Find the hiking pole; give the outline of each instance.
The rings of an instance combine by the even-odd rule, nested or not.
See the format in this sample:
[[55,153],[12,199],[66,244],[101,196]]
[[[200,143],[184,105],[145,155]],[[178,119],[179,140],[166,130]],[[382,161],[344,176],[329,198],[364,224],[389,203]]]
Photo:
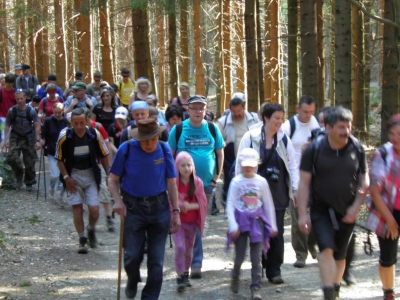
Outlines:
[[[46,181],[46,177],[45,160],[44,151],[42,151],[43,155],[42,154],[43,164],[43,171],[44,187],[45,197],[45,201],[47,201],[47,192]],[[44,147],[40,148],[43,149],[43,148]]]
[[37,189],[37,197],[36,201],[38,201],[39,195],[40,182],[41,174],[42,157],[43,152],[43,148],[41,148],[40,160],[39,167],[39,175]]
[[119,246],[118,265],[118,274],[117,293],[117,300],[120,300],[121,279],[122,260],[122,251],[123,245],[124,227],[124,217],[121,217],[120,220],[120,233]]

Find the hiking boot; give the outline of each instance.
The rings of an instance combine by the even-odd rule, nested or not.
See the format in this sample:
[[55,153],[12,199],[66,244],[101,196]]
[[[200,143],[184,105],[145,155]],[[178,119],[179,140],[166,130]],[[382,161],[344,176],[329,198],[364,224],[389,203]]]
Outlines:
[[238,293],[239,289],[239,278],[237,277],[231,277],[231,285],[230,287],[232,292],[234,293]]
[[107,216],[107,228],[109,232],[115,232],[115,224],[111,217],[112,216]]
[[33,189],[32,185],[27,184],[26,187],[26,191],[31,192],[33,191]]
[[212,207],[211,214],[212,215],[216,215],[220,213],[220,209],[219,211],[218,207]]
[[324,296],[324,300],[336,300],[336,290],[335,292],[334,288],[330,287],[324,287],[323,290]]
[[251,292],[251,299],[254,300],[262,300],[261,294],[259,290],[260,289],[252,289]]
[[131,280],[129,279],[129,275],[128,278],[127,284],[125,290],[125,292],[126,298],[131,299],[132,299],[136,296],[137,292],[137,283],[135,283]]
[[179,277],[178,275],[177,282],[177,291],[179,292],[183,292],[185,290],[186,286],[185,280],[184,279],[184,275],[180,275]]
[[269,281],[274,284],[283,284],[284,282],[283,278],[280,276],[276,276],[272,278],[269,278]]
[[192,267],[191,270],[190,278],[193,279],[201,279],[202,277],[201,268]]
[[89,246],[92,248],[97,248],[98,246],[98,242],[95,234],[95,230],[93,229],[87,229],[87,233],[89,242]]
[[390,300],[398,298],[396,296],[396,295],[393,290],[389,290],[391,291],[385,291],[383,296],[383,300]]
[[184,281],[186,285],[186,287],[191,287],[192,285],[189,279],[189,272],[184,272]]
[[304,268],[305,266],[305,262],[300,260],[296,260],[296,261],[293,265],[294,267],[299,268]]
[[353,274],[347,269],[346,269],[343,275],[343,280],[346,282],[347,286],[350,286],[354,284],[357,284],[357,281]]
[[85,237],[81,237],[79,238],[79,242],[78,253],[81,254],[87,254],[88,252],[87,242],[87,238]]

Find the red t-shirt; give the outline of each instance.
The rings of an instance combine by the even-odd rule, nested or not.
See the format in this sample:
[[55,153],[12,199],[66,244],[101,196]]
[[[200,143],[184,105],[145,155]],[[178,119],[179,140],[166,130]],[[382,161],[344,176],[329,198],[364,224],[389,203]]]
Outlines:
[[9,109],[16,104],[14,93],[14,88],[13,88],[9,91],[7,91],[3,86],[0,90],[1,95],[0,96],[0,117],[5,118],[6,118],[7,114]]
[[[199,215],[199,210],[190,210],[185,213],[181,212],[180,215],[180,219],[182,223],[196,223],[198,220],[200,216]],[[185,184],[180,181],[179,182],[178,191],[179,195],[184,194],[185,196],[185,201],[186,201],[190,203],[198,203],[196,197],[192,200],[189,199],[188,193],[189,187],[189,183]]]
[[[58,98],[54,101],[50,101],[52,100],[47,99],[46,104],[46,113],[45,111],[46,117],[51,117],[53,114],[53,107],[56,103],[60,103],[59,99]],[[39,111],[43,111],[44,109],[44,100],[43,98],[40,102],[38,107]]]
[[[109,140],[107,133],[102,125],[101,125],[99,129],[99,131],[105,142],[108,142]],[[96,121],[92,120],[91,119],[92,127],[97,129],[96,126]]]

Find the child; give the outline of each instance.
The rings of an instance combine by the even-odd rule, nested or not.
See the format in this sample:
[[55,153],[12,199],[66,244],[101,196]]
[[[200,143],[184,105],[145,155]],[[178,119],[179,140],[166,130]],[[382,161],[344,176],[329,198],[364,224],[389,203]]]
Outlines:
[[183,151],[177,155],[175,163],[178,174],[176,181],[179,197],[179,202],[181,226],[178,232],[173,235],[175,246],[175,265],[178,276],[177,281],[178,286],[177,288],[178,292],[182,292],[187,286],[191,286],[189,279],[189,269],[192,260],[194,243],[197,229],[203,234],[204,227],[207,208],[207,200],[204,191],[203,182],[195,174],[194,162],[189,153]]
[[250,286],[252,299],[262,299],[259,290],[261,287],[261,260],[262,250],[265,254],[269,247],[269,238],[277,233],[275,210],[271,193],[266,179],[254,173],[259,161],[259,155],[256,150],[249,148],[245,148],[238,154],[238,162],[241,166],[242,174],[235,176],[231,182],[228,193],[227,204],[227,213],[229,226],[228,245],[234,240],[235,246],[235,252],[234,267],[232,272],[231,285],[232,292],[237,293],[239,289],[239,278],[241,266],[244,260],[246,251],[248,236],[250,239],[250,259],[252,264],[251,275],[251,284]]

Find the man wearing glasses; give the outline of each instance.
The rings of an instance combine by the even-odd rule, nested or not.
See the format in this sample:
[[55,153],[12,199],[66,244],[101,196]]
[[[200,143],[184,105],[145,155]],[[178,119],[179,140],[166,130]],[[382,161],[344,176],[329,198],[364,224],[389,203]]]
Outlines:
[[[189,118],[181,123],[183,125],[176,125],[171,129],[168,142],[174,156],[175,152],[186,151],[191,155],[195,164],[196,174],[204,182],[204,189],[208,202],[212,195],[213,191],[220,176],[224,159],[224,141],[221,133],[217,126],[204,120],[207,110],[207,99],[203,96],[196,95],[188,99],[188,110]],[[191,278],[201,278],[201,271],[203,256],[201,233],[197,231],[195,240],[191,270]],[[177,136],[177,126],[180,127],[181,134]],[[213,128],[214,134],[211,131]]]
[[129,69],[125,68],[122,68],[121,71],[122,80],[121,80],[117,83],[119,96],[121,99],[123,106],[129,110],[130,97],[131,95],[134,91],[134,87],[135,87],[134,83],[130,77],[130,73]]
[[100,90],[101,92],[101,86],[100,86],[102,79],[102,73],[99,71],[95,71],[93,75],[95,81],[87,85],[86,92],[86,94],[96,98],[96,100],[99,100]]

